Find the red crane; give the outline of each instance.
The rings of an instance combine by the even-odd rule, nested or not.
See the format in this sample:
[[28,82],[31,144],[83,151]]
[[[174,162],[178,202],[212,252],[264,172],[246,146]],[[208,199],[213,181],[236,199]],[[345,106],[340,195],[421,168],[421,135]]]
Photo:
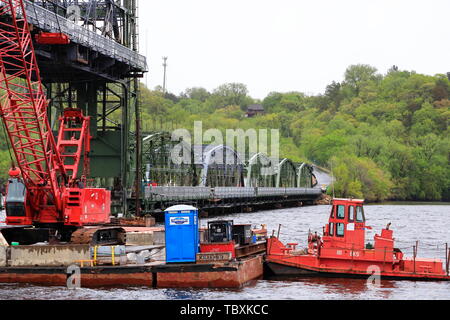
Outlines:
[[[0,116],[2,120],[17,162],[10,171],[10,177],[7,190],[6,203],[7,225],[26,225],[43,226],[71,234],[76,229],[79,235],[87,231],[78,228],[90,225],[100,225],[110,222],[110,192],[105,189],[85,188],[85,178],[88,173],[89,163],[90,139],[89,126],[90,118],[86,116],[78,109],[66,109],[60,120],[60,127],[57,141],[52,133],[47,114],[48,102],[43,89],[23,0],[0,0]],[[78,169],[82,158],[84,159],[82,178],[78,179]]]

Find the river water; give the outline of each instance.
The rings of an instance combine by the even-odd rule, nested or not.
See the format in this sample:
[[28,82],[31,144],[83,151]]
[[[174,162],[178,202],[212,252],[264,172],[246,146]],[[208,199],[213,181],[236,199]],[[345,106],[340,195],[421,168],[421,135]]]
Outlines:
[[[450,282],[396,281],[381,280],[381,287],[367,286],[364,280],[315,278],[304,279],[262,280],[255,281],[241,289],[232,290],[192,289],[186,290],[146,288],[142,287],[68,290],[62,287],[40,287],[14,284],[0,285],[0,299],[5,300],[31,299],[36,300],[192,300],[290,300],[330,299],[360,300],[373,299],[406,300],[423,299],[450,300]],[[390,222],[396,241],[396,246],[402,249],[406,256],[412,256],[412,246],[419,240],[418,257],[445,258],[445,243],[450,243],[450,203],[392,203],[379,205],[365,205],[366,223],[374,228],[367,232],[366,241],[373,240],[373,236]],[[330,206],[312,206],[306,207],[236,214],[200,220],[205,227],[208,220],[221,219],[233,219],[235,223],[267,224],[270,233],[281,225],[280,239],[284,242],[298,242],[301,247],[305,245],[309,228],[320,232],[328,217]]]

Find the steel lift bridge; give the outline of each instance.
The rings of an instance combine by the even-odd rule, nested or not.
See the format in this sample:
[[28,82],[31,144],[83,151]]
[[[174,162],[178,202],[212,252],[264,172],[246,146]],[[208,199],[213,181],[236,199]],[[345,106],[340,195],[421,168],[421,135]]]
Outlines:
[[[182,140],[174,139],[169,132],[152,132],[143,134],[142,145],[142,156],[144,185],[142,186],[143,212],[157,216],[169,206],[188,203],[206,212],[219,213],[226,213],[295,206],[312,203],[322,195],[323,191],[318,184],[312,165],[305,163],[295,163],[289,159],[273,159],[264,153],[250,154],[248,160],[231,147],[223,145],[192,145]],[[183,161],[173,161],[173,154],[183,155]]]
[[[139,161],[139,139],[135,138],[138,133],[140,119],[138,102],[139,80],[147,70],[146,58],[138,53],[138,35],[137,0],[57,0],[31,1],[25,0],[24,3],[41,78],[49,103],[46,113],[52,130],[56,136],[59,124],[58,120],[68,108],[81,109],[84,115],[90,117],[89,130],[91,141],[89,157],[90,167],[88,184],[93,187],[103,187],[112,190],[113,212],[127,212],[127,196],[132,188],[140,187],[134,182],[140,180],[132,170],[132,165]],[[86,159],[81,159],[80,164],[80,173]],[[5,5],[9,1],[0,1],[0,8]],[[8,19],[6,15],[0,19]]]

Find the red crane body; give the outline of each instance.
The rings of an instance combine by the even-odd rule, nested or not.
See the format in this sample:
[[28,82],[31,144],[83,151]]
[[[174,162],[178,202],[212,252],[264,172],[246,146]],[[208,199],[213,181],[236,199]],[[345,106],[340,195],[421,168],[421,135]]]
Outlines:
[[[83,187],[89,168],[90,135],[89,130],[90,118],[83,115],[80,109],[66,109],[60,120],[60,126],[57,141],[53,135],[47,115],[48,102],[43,87],[32,41],[32,37],[27,20],[23,0],[0,0],[0,114],[18,165],[11,170],[6,199],[7,225],[59,225],[77,227],[110,223],[110,205],[111,201],[110,190]],[[84,158],[82,180],[78,179],[78,169],[82,158]]]

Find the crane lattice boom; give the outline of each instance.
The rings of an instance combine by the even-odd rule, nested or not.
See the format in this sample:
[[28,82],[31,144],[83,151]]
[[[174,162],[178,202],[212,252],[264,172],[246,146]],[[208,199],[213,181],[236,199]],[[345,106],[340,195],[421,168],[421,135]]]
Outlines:
[[66,109],[60,120],[60,127],[57,142],[53,135],[47,115],[48,102],[44,91],[34,50],[30,28],[28,24],[23,0],[0,0],[0,116],[2,120],[17,161],[18,171],[14,166],[10,173],[11,178],[9,182],[6,203],[7,223],[15,225],[34,224],[63,224],[67,226],[79,226],[106,223],[110,222],[110,192],[104,189],[86,188],[78,179],[78,169],[82,157],[84,157],[83,177],[88,173],[90,144],[89,117],[85,117],[80,109]]

